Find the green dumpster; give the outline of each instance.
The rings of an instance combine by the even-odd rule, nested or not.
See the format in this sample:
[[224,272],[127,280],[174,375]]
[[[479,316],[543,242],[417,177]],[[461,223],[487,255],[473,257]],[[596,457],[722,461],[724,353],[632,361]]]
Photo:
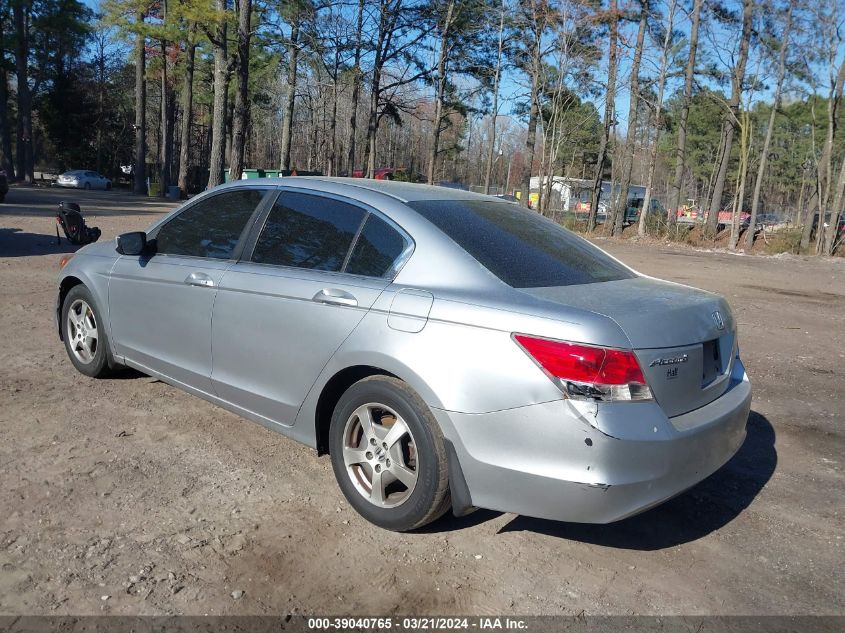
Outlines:
[[265,177],[270,178],[275,178],[279,177],[280,173],[278,169],[267,169],[269,170],[264,170],[265,173]]
[[265,177],[264,170],[260,169],[244,169],[243,172],[242,179],[254,179],[261,178]]

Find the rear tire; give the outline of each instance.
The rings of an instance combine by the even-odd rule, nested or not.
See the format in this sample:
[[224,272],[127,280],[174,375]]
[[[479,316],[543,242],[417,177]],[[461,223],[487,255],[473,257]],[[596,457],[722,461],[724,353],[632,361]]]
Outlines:
[[432,522],[444,514],[451,506],[447,457],[442,432],[427,405],[407,384],[397,378],[379,375],[366,378],[352,385],[341,397],[332,416],[329,441],[330,454],[336,478],[343,494],[356,511],[373,524],[392,531],[408,531]]
[[109,363],[110,350],[106,332],[107,326],[103,323],[91,293],[84,285],[76,285],[68,292],[63,303],[61,315],[62,334],[68,356],[76,369],[86,376],[98,378],[111,374]]

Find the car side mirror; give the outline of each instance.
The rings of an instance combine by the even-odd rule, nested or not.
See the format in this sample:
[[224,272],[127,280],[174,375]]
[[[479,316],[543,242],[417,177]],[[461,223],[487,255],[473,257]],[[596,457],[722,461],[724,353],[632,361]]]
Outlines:
[[142,255],[149,250],[146,233],[141,231],[121,234],[116,239],[117,244],[116,247],[117,252],[123,255],[134,256]]

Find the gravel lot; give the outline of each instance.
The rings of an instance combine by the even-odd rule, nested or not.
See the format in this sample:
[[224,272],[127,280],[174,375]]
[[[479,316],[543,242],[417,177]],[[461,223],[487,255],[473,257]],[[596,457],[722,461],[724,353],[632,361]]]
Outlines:
[[684,495],[638,517],[607,526],[564,524],[484,511],[457,520],[448,516],[419,533],[398,535],[369,526],[352,511],[337,488],[327,457],[137,372],[96,382],[74,371],[54,330],[53,307],[58,260],[71,247],[55,245],[53,211],[60,198],[80,201],[90,224],[100,226],[105,240],[123,231],[143,228],[168,207],[120,194],[13,188],[0,213],[0,614],[385,614],[845,614],[845,476],[845,259],[823,261],[794,257],[748,257],[660,245],[602,241],[601,246],[642,272],[724,293],[738,315],[742,353],[756,390],[748,437],[737,456],[720,471]]

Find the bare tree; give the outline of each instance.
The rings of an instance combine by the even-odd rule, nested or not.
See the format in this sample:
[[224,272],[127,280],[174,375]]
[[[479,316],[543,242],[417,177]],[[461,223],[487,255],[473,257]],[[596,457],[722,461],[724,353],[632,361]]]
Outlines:
[[[836,137],[839,106],[841,101],[845,84],[845,62],[840,59],[840,51],[843,40],[843,34],[840,22],[840,8],[838,0],[828,0],[817,3],[813,10],[814,29],[825,46],[822,54],[827,70],[827,87],[826,110],[827,124],[825,141],[819,159],[813,151],[816,176],[816,186],[807,205],[807,213],[804,223],[801,242],[802,250],[809,248],[813,228],[817,225],[815,253],[821,253],[824,241],[824,216],[829,207],[832,184],[832,160],[834,141]],[[815,103],[811,100],[811,108],[814,116],[813,141],[815,141]],[[818,213],[818,223],[813,221]]]
[[588,218],[587,231],[595,230],[598,208],[601,198],[603,174],[609,147],[611,132],[615,124],[615,88],[618,59],[618,8],[616,0],[610,0],[610,4],[608,16],[610,27],[608,55],[608,70],[605,102],[604,121],[604,128],[599,150],[594,178],[590,209]]
[[619,195],[613,207],[613,235],[621,234],[628,205],[628,190],[630,186],[635,151],[639,104],[639,74],[650,7],[649,0],[640,0],[640,13],[636,44],[631,69],[629,96],[629,108],[626,139],[626,155],[623,161]]
[[752,201],[750,223],[746,238],[746,248],[750,249],[753,245],[756,224],[763,181],[766,172],[768,156],[771,143],[778,110],[781,106],[781,99],[783,84],[786,72],[786,58],[792,26],[792,18],[795,0],[789,0],[785,18],[785,22],[781,37],[775,92],[763,146],[761,150],[758,169],[754,189]]
[[539,92],[541,80],[543,38],[552,10],[547,0],[521,0],[520,5],[520,19],[525,41],[525,48],[520,56],[522,69],[528,76],[530,85],[529,94],[529,112],[521,188],[520,205],[527,207],[530,201],[530,183],[537,139],[537,127],[540,113],[539,102]]
[[356,36],[352,71],[353,75],[353,80],[351,100],[351,110],[349,120],[349,131],[347,147],[346,170],[349,176],[353,175],[355,165],[358,104],[363,75],[361,67],[361,63],[363,36],[363,28],[365,0],[358,0],[356,24]]
[[739,112],[752,33],[752,26],[754,7],[754,0],[743,0],[742,28],[740,37],[738,57],[731,74],[731,97],[723,123],[720,148],[712,193],[705,225],[705,234],[709,236],[715,235],[718,224],[718,213],[722,206],[722,201],[734,135],[739,123]]
[[673,30],[675,14],[677,6],[677,0],[669,0],[667,11],[666,25],[664,30],[658,77],[658,82],[654,116],[655,130],[653,142],[650,150],[648,162],[646,187],[638,225],[638,235],[642,238],[646,233],[646,223],[650,210],[656,170],[657,158],[662,122],[662,112],[665,88],[669,62],[669,53],[673,39]]
[[449,59],[449,52],[453,45],[451,41],[452,30],[456,17],[456,0],[446,0],[442,15],[442,20],[438,20],[438,26],[440,42],[435,83],[434,123],[431,147],[429,158],[427,180],[428,184],[434,184],[436,164],[439,148],[440,137],[443,127],[443,116],[445,95],[447,83],[447,63]]
[[502,66],[502,54],[503,50],[506,0],[502,0],[500,9],[497,52],[492,91],[492,106],[491,111],[490,134],[488,142],[488,149],[484,180],[484,191],[489,194],[492,174],[496,141],[496,127],[498,115],[499,86],[500,82]]
[[669,199],[669,225],[674,226],[677,221],[677,214],[681,204],[681,195],[685,170],[687,127],[692,95],[698,44],[700,22],[703,0],[694,0],[689,41],[689,49],[685,73],[685,79],[681,111],[679,116],[674,178]]
[[[415,83],[427,75],[428,70],[422,66],[417,56],[421,49],[421,43],[431,30],[421,23],[418,7],[404,4],[404,0],[380,0],[376,34],[373,46],[373,60],[368,108],[366,139],[363,161],[366,167],[366,177],[373,178],[375,173],[377,145],[377,135],[381,121],[386,115],[398,121],[401,104],[397,100],[397,91],[404,86]],[[386,68],[393,66],[388,74]]]

